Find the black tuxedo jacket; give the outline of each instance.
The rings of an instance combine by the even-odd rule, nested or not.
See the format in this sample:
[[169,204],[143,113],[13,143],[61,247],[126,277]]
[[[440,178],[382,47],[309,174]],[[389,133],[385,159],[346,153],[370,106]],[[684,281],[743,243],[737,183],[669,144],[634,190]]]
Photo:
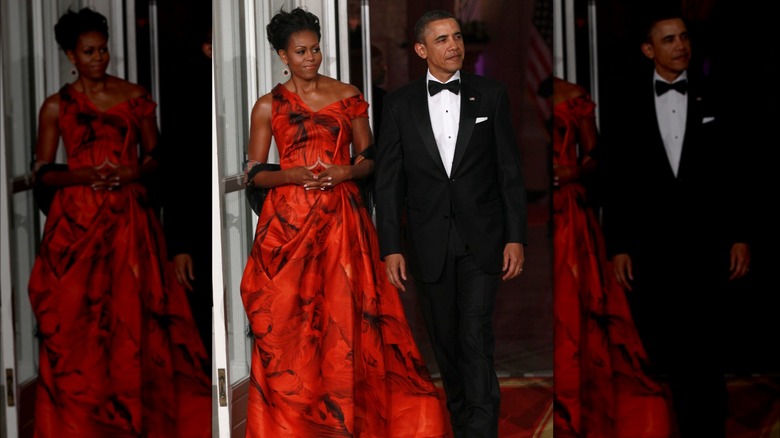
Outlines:
[[[426,78],[421,78],[387,95],[384,100],[382,128],[378,136],[376,173],[377,223],[382,257],[395,253],[406,253],[412,275],[425,282],[437,281],[441,273],[446,253],[450,226],[453,221],[482,268],[489,273],[501,272],[504,246],[507,242],[527,243],[527,207],[518,146],[512,126],[505,87],[494,80],[462,72],[460,121],[451,175],[447,175],[435,142],[428,109]],[[409,234],[403,239],[403,228]]]
[[716,97],[701,79],[689,76],[689,84],[685,136],[677,175],[675,176],[664,149],[655,108],[652,69],[621,94],[623,98],[613,112],[618,114],[611,125],[605,125],[602,138],[605,144],[604,164],[608,173],[606,191],[608,195],[604,207],[604,231],[609,255],[625,253],[668,268],[672,257],[679,262],[698,260],[708,264],[718,257],[722,262],[724,254],[733,243],[746,241],[744,219],[746,215],[741,184],[741,147],[730,134],[731,129],[724,117],[724,112]]

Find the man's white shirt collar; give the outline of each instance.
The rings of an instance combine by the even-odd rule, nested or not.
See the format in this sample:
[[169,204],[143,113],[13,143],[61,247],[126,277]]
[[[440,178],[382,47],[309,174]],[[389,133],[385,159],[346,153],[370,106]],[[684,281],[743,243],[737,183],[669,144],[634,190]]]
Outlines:
[[[460,79],[461,75],[461,73],[459,69],[458,71],[454,73],[452,77],[446,82],[443,83],[448,83],[453,81],[457,79],[458,80]],[[427,86],[428,80],[432,80],[438,82],[442,82],[436,78],[431,74],[430,70],[427,70],[427,74],[426,87],[427,89]]]
[[657,70],[654,70],[654,81],[657,80],[668,83],[675,83],[683,80],[687,80],[687,70],[682,72],[674,81],[670,82],[660,76]]

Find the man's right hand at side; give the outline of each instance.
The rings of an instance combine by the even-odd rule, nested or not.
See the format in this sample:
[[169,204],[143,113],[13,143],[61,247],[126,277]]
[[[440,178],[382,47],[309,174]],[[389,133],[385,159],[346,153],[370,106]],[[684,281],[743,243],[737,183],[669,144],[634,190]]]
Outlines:
[[631,258],[627,253],[622,253],[614,256],[612,260],[614,271],[618,284],[626,290],[631,292],[632,288],[630,282],[633,281],[633,271]]
[[190,255],[185,253],[176,255],[173,259],[175,274],[178,282],[184,286],[187,291],[192,291],[193,287],[189,280],[195,280],[193,265],[193,261]]
[[403,255],[399,253],[395,253],[386,256],[384,260],[387,276],[391,284],[401,291],[405,291],[405,287],[403,283],[407,278],[405,260]]

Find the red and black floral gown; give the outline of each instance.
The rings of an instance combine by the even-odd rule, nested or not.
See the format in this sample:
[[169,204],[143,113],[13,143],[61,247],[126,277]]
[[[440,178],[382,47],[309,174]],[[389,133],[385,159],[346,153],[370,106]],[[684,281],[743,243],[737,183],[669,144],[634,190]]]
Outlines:
[[[148,203],[145,187],[137,182],[112,190],[93,190],[89,185],[67,186],[57,191],[48,215],[39,252],[29,282],[29,296],[37,322],[40,341],[40,365],[35,406],[35,436],[92,438],[119,437],[199,438],[211,436],[211,388],[206,353],[192,319],[184,289],[175,281],[171,264],[167,262],[161,225]],[[127,100],[101,112],[84,94],[67,84],[60,92],[59,128],[70,168],[107,165],[134,165],[138,164],[139,124],[143,118],[154,117],[155,103],[147,96]]]
[[[553,194],[554,214],[553,250],[554,254],[554,425],[556,437],[661,438],[670,436],[669,410],[662,386],[647,376],[642,369],[646,362],[646,356],[633,322],[624,291],[616,282],[606,257],[600,224],[587,198],[586,188],[579,182],[575,181],[556,187]],[[585,96],[560,102],[554,106],[553,147],[553,164],[576,165],[578,161],[577,149],[580,124],[585,119],[594,117],[595,104]]]
[[[241,293],[254,338],[247,418],[247,437],[445,437],[448,430],[440,400],[410,331],[397,290],[388,282],[379,258],[376,231],[355,183],[347,180],[326,191],[308,191],[296,185],[278,186],[269,192],[259,217],[253,247],[242,279]],[[278,148],[281,168],[312,164],[320,157],[325,163],[349,165],[353,118],[367,117],[368,104],[358,95],[332,103],[315,112],[297,95],[278,84],[272,91],[272,131]]]

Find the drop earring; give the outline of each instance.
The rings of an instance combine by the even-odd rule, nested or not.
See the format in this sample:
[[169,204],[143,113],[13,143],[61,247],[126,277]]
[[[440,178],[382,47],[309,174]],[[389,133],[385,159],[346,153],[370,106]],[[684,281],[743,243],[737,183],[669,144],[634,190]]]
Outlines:
[[287,65],[285,65],[285,67],[282,72],[282,73],[285,77],[290,75],[290,72]]

